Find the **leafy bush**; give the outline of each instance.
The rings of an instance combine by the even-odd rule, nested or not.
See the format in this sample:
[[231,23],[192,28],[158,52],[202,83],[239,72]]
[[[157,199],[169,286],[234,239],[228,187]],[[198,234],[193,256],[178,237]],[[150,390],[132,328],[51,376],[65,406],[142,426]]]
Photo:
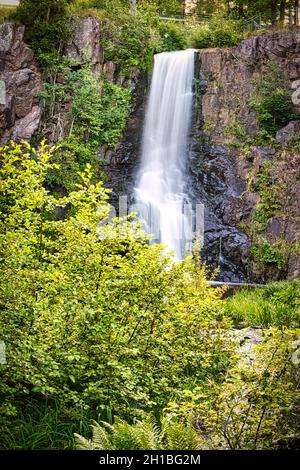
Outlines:
[[295,135],[292,139],[291,142],[291,148],[296,151],[299,152],[300,152],[300,137]]
[[27,41],[37,54],[59,50],[63,42],[68,38],[71,33],[67,13],[67,6],[70,0],[44,0],[37,2],[33,0],[22,0],[16,10],[14,17],[17,21],[26,26],[25,35]]
[[253,219],[257,222],[256,227],[260,232],[265,232],[269,219],[274,216],[282,210],[283,205],[282,201],[283,197],[282,196],[286,189],[285,184],[277,180],[272,174],[272,170],[275,166],[276,162],[272,161],[272,162],[267,161],[262,164],[259,171],[256,176],[255,180],[252,185],[252,190],[259,193],[260,199],[255,209]]
[[186,48],[186,31],[184,27],[175,23],[168,23],[160,21],[155,6],[141,3],[135,16],[122,12],[112,17],[108,14],[104,20],[104,24],[102,30],[102,45],[104,49],[106,60],[111,60],[120,66],[125,73],[132,67],[138,67],[143,70],[151,70],[153,61],[153,54],[166,51],[180,50]]
[[194,418],[201,446],[205,449],[229,449],[233,450],[276,449],[282,439],[288,441],[288,436],[299,433],[300,429],[298,416],[300,399],[299,386],[299,363],[295,358],[299,351],[299,331],[277,330],[273,329],[265,332],[264,341],[258,346],[252,348],[251,356],[239,355],[234,356],[226,378],[222,383],[211,382],[209,387],[205,390],[195,390],[194,394],[187,395],[179,402],[170,404],[167,409],[176,417],[181,420]]
[[290,89],[276,62],[270,61],[266,66],[263,78],[256,82],[256,91],[255,96],[251,99],[250,104],[253,109],[257,114],[258,120],[261,128],[267,131],[270,135],[275,136],[277,130],[286,125],[292,120],[300,120],[300,114],[293,111],[293,108]]
[[267,240],[263,239],[259,239],[254,246],[250,250],[255,260],[264,265],[269,266],[275,266],[279,271],[283,271],[286,267],[288,259],[289,245],[283,240],[278,240],[275,244],[270,244]]
[[[0,299],[2,311],[0,322],[0,338],[5,341],[7,350],[7,366],[1,366],[0,405],[0,420],[8,424],[17,411],[18,402],[36,400],[53,402],[77,416],[89,410],[96,416],[108,407],[123,419],[161,408],[169,401],[174,389],[188,388],[194,384],[224,374],[228,360],[228,344],[223,334],[229,323],[222,315],[223,302],[219,299],[221,293],[207,286],[204,269],[190,259],[175,265],[159,246],[149,246],[147,237],[140,231],[136,223],[125,220],[107,220],[110,208],[107,202],[107,192],[100,183],[92,184],[90,168],[81,174],[81,182],[75,191],[64,197],[56,199],[44,188],[45,175],[54,164],[50,163],[54,149],[48,149],[44,144],[38,151],[25,144],[11,144],[2,150],[2,165],[0,169],[0,193],[11,199],[0,220]],[[66,212],[63,219],[57,217],[57,211],[62,209]]]
[[184,450],[195,450],[199,449],[199,440],[196,432],[191,423],[185,424],[175,420],[170,416],[165,416],[160,426],[155,419],[150,416],[142,421],[137,421],[131,425],[124,421],[116,419],[114,425],[102,421],[101,425],[96,422],[92,425],[92,439],[87,439],[78,434],[75,434],[77,448],[81,450]]
[[240,27],[237,21],[216,17],[211,20],[205,25],[192,29],[188,42],[190,46],[197,49],[219,47],[228,47],[237,45],[241,39],[242,35],[240,31]]
[[53,402],[47,403],[36,400],[30,400],[29,402],[19,401],[17,408],[17,413],[3,424],[2,429],[2,434],[0,438],[0,448],[14,450],[42,450],[53,449],[62,450],[73,449],[75,445],[74,433],[80,428],[80,432],[89,432],[89,425],[90,421],[86,413],[81,415],[74,416],[65,409]]
[[10,7],[0,6],[0,24],[10,19],[12,14],[13,13],[15,9],[12,7]]
[[138,67],[144,70],[150,69],[152,64],[153,54],[160,43],[160,39],[158,31],[158,17],[150,11],[139,10],[136,15],[122,15],[115,18],[108,18],[104,23],[102,30],[102,44],[104,48],[105,56],[105,60],[111,60],[117,64],[125,71],[133,67]]
[[300,327],[300,280],[296,280],[289,282],[277,282],[268,284],[265,288],[261,288],[253,290],[248,290],[244,289],[236,293],[226,301],[226,305],[225,309],[228,315],[237,323],[243,322],[247,325],[258,327],[268,327],[272,326],[283,327]]
[[250,152],[252,147],[255,146],[269,147],[270,146],[274,147],[278,146],[278,143],[274,137],[270,135],[267,131],[259,129],[255,134],[248,134],[242,122],[237,120],[225,128],[225,135],[231,138],[228,142],[227,145],[234,148],[241,149],[244,155]]
[[[72,70],[69,63],[61,63],[57,66],[55,62],[51,65],[55,69],[48,69],[49,80],[44,85],[44,91],[40,94],[43,103],[45,119],[43,133],[47,132],[47,128],[52,124],[54,118],[58,121],[64,120],[64,127],[69,128],[68,135],[61,137],[60,145],[53,156],[53,162],[59,163],[59,167],[50,168],[46,180],[51,189],[64,188],[69,191],[73,189],[79,180],[78,172],[83,171],[87,163],[91,164],[94,174],[94,178],[98,180],[105,178],[101,169],[102,160],[98,157],[99,150],[104,144],[107,148],[114,149],[122,134],[130,111],[131,93],[128,89],[95,77],[92,72],[90,66],[85,66],[79,70]],[[67,104],[70,109],[62,118],[61,111]],[[56,80],[58,74],[65,76],[62,84]]]
[[162,37],[163,44],[162,48],[166,51],[181,50],[186,47],[186,33],[185,28],[177,24],[168,22],[161,22],[159,29],[160,36]]

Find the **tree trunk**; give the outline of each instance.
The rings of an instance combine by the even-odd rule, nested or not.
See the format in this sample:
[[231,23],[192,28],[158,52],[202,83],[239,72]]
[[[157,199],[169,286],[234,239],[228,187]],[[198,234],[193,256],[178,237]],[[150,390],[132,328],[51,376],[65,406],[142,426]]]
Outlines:
[[271,20],[272,26],[274,26],[276,25],[277,15],[277,4],[278,6],[277,0],[272,0],[271,5]]
[[130,0],[131,7],[130,8],[130,12],[133,16],[134,15],[136,14],[137,0]]
[[284,24],[285,17],[286,1],[287,0],[281,0],[280,5],[280,19],[279,17],[280,23]]
[[244,16],[244,7],[243,0],[239,0],[238,4],[237,9],[238,18],[243,18]]
[[292,26],[293,24],[294,17],[293,12],[293,7],[290,6],[289,9],[289,26]]
[[299,0],[295,0],[294,13],[294,25],[298,26],[299,22]]
[[201,19],[202,17],[204,12],[203,5],[203,0],[199,0],[198,3],[198,13],[200,17]]

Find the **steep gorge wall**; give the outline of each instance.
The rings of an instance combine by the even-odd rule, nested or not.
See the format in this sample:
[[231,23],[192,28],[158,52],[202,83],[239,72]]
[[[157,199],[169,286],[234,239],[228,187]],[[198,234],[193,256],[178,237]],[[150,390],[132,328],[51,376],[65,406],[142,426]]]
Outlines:
[[[263,147],[255,144],[255,135],[258,130],[258,124],[254,113],[249,104],[250,98],[255,96],[255,82],[264,76],[266,63],[275,61],[291,87],[300,79],[300,30],[276,32],[244,40],[238,47],[227,49],[204,50],[200,53],[203,94],[201,99],[202,117],[195,130],[192,155],[196,171],[194,182],[196,189],[201,186],[211,215],[207,217],[205,257],[209,260],[212,256],[215,260],[221,248],[221,265],[225,261],[224,271],[227,272],[226,259],[239,267],[238,272],[248,278],[264,281],[270,278],[286,277],[291,278],[300,277],[300,254],[299,250],[300,230],[300,183],[299,179],[300,161],[299,152],[284,145],[293,132],[300,137],[300,126],[294,122],[277,133],[277,148],[273,146]],[[260,236],[273,246],[279,243],[288,245],[286,265],[280,270],[270,262],[264,266],[252,259],[250,253],[256,234],[250,233],[256,209],[261,202],[260,194],[252,189],[262,166],[268,162],[274,186],[280,184],[283,188],[280,195],[281,210],[268,220],[265,233]],[[231,136],[228,136],[228,128],[238,122],[241,124],[247,135],[254,137],[254,143],[246,151],[243,147],[245,137],[241,136],[238,140],[241,148],[232,148],[230,144]],[[295,106],[295,111],[300,112],[300,108]],[[217,221],[212,220],[217,215]]]

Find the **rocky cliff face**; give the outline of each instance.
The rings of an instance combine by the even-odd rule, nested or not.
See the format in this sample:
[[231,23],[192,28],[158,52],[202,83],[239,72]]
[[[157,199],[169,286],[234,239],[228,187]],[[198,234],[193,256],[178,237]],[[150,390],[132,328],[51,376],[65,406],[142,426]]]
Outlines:
[[[0,140],[1,146],[11,139],[18,140],[26,139],[30,140],[41,124],[48,116],[42,116],[42,108],[38,94],[43,88],[43,80],[37,66],[33,52],[24,41],[24,27],[19,27],[9,23],[0,24],[0,78],[2,85],[1,89],[0,116]],[[136,89],[140,88],[140,84],[145,78],[139,69],[134,68],[125,75],[121,73],[119,66],[110,61],[104,61],[104,51],[100,44],[101,22],[93,17],[73,18],[73,36],[64,47],[63,54],[73,60],[73,66],[77,69],[89,62],[92,66],[95,75],[104,74],[111,81],[131,89],[135,98],[137,94]],[[49,135],[52,141],[56,141],[64,136],[64,129],[58,130],[57,122],[53,122],[52,131]],[[106,158],[106,149],[101,149],[102,155]],[[110,157],[110,152],[107,152],[108,162]],[[58,81],[64,77],[57,76]],[[68,122],[64,127],[68,129]]]
[[2,145],[11,139],[18,140],[25,139],[30,140],[40,124],[41,110],[37,94],[42,88],[41,78],[36,66],[32,50],[25,44],[23,39],[24,31],[24,27],[16,27],[9,23],[5,23],[0,26],[0,78],[2,85],[2,98],[0,104],[0,144]]
[[201,76],[207,83],[207,88],[202,100],[203,120],[209,124],[206,134],[217,143],[224,143],[224,132],[227,126],[234,123],[238,119],[244,124],[247,131],[253,133],[258,130],[255,115],[249,108],[249,101],[255,92],[255,80],[263,75],[265,64],[269,61],[275,61],[291,84],[291,91],[293,82],[300,78],[300,31],[277,32],[251,38],[243,41],[238,47],[227,49],[201,50]]
[[[227,130],[229,126],[239,122],[247,134],[254,136],[258,129],[256,117],[249,105],[249,99],[255,95],[255,80],[263,77],[266,63],[274,60],[290,84],[292,92],[300,78],[300,32],[277,32],[244,40],[238,48],[206,50],[200,51],[201,105],[201,115],[194,127],[190,160],[194,194],[204,202],[206,207],[206,226],[204,255],[210,265],[220,266],[222,279],[248,278],[263,281],[269,278],[286,277],[300,277],[300,256],[298,243],[300,238],[300,184],[299,179],[300,153],[286,148],[291,136],[300,135],[298,122],[293,122],[277,133],[278,149],[270,147],[265,148],[253,145],[246,153],[244,149],[231,149]],[[272,266],[272,259],[267,267],[260,266],[251,259],[250,250],[253,242],[249,228],[252,223],[254,213],[261,200],[259,193],[253,190],[253,185],[263,165],[268,162],[274,183],[279,182],[283,188],[281,194],[282,212],[269,219],[264,236],[267,244],[286,243],[291,247],[287,254],[286,266],[281,271]],[[240,136],[241,148],[244,138]],[[295,106],[295,111],[300,111],[300,107]]]

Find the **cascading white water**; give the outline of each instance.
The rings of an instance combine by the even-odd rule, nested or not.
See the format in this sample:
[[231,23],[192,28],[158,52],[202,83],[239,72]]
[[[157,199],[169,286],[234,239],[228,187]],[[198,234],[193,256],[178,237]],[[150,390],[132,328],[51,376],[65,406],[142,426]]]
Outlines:
[[140,216],[146,223],[147,230],[153,235],[153,239],[165,245],[174,252],[177,259],[182,259],[191,241],[189,220],[184,208],[184,203],[188,201],[185,192],[185,180],[188,134],[191,121],[193,102],[193,87],[195,51],[189,48],[188,50],[156,54],[143,138],[141,166],[138,175],[135,191],[135,198]]

